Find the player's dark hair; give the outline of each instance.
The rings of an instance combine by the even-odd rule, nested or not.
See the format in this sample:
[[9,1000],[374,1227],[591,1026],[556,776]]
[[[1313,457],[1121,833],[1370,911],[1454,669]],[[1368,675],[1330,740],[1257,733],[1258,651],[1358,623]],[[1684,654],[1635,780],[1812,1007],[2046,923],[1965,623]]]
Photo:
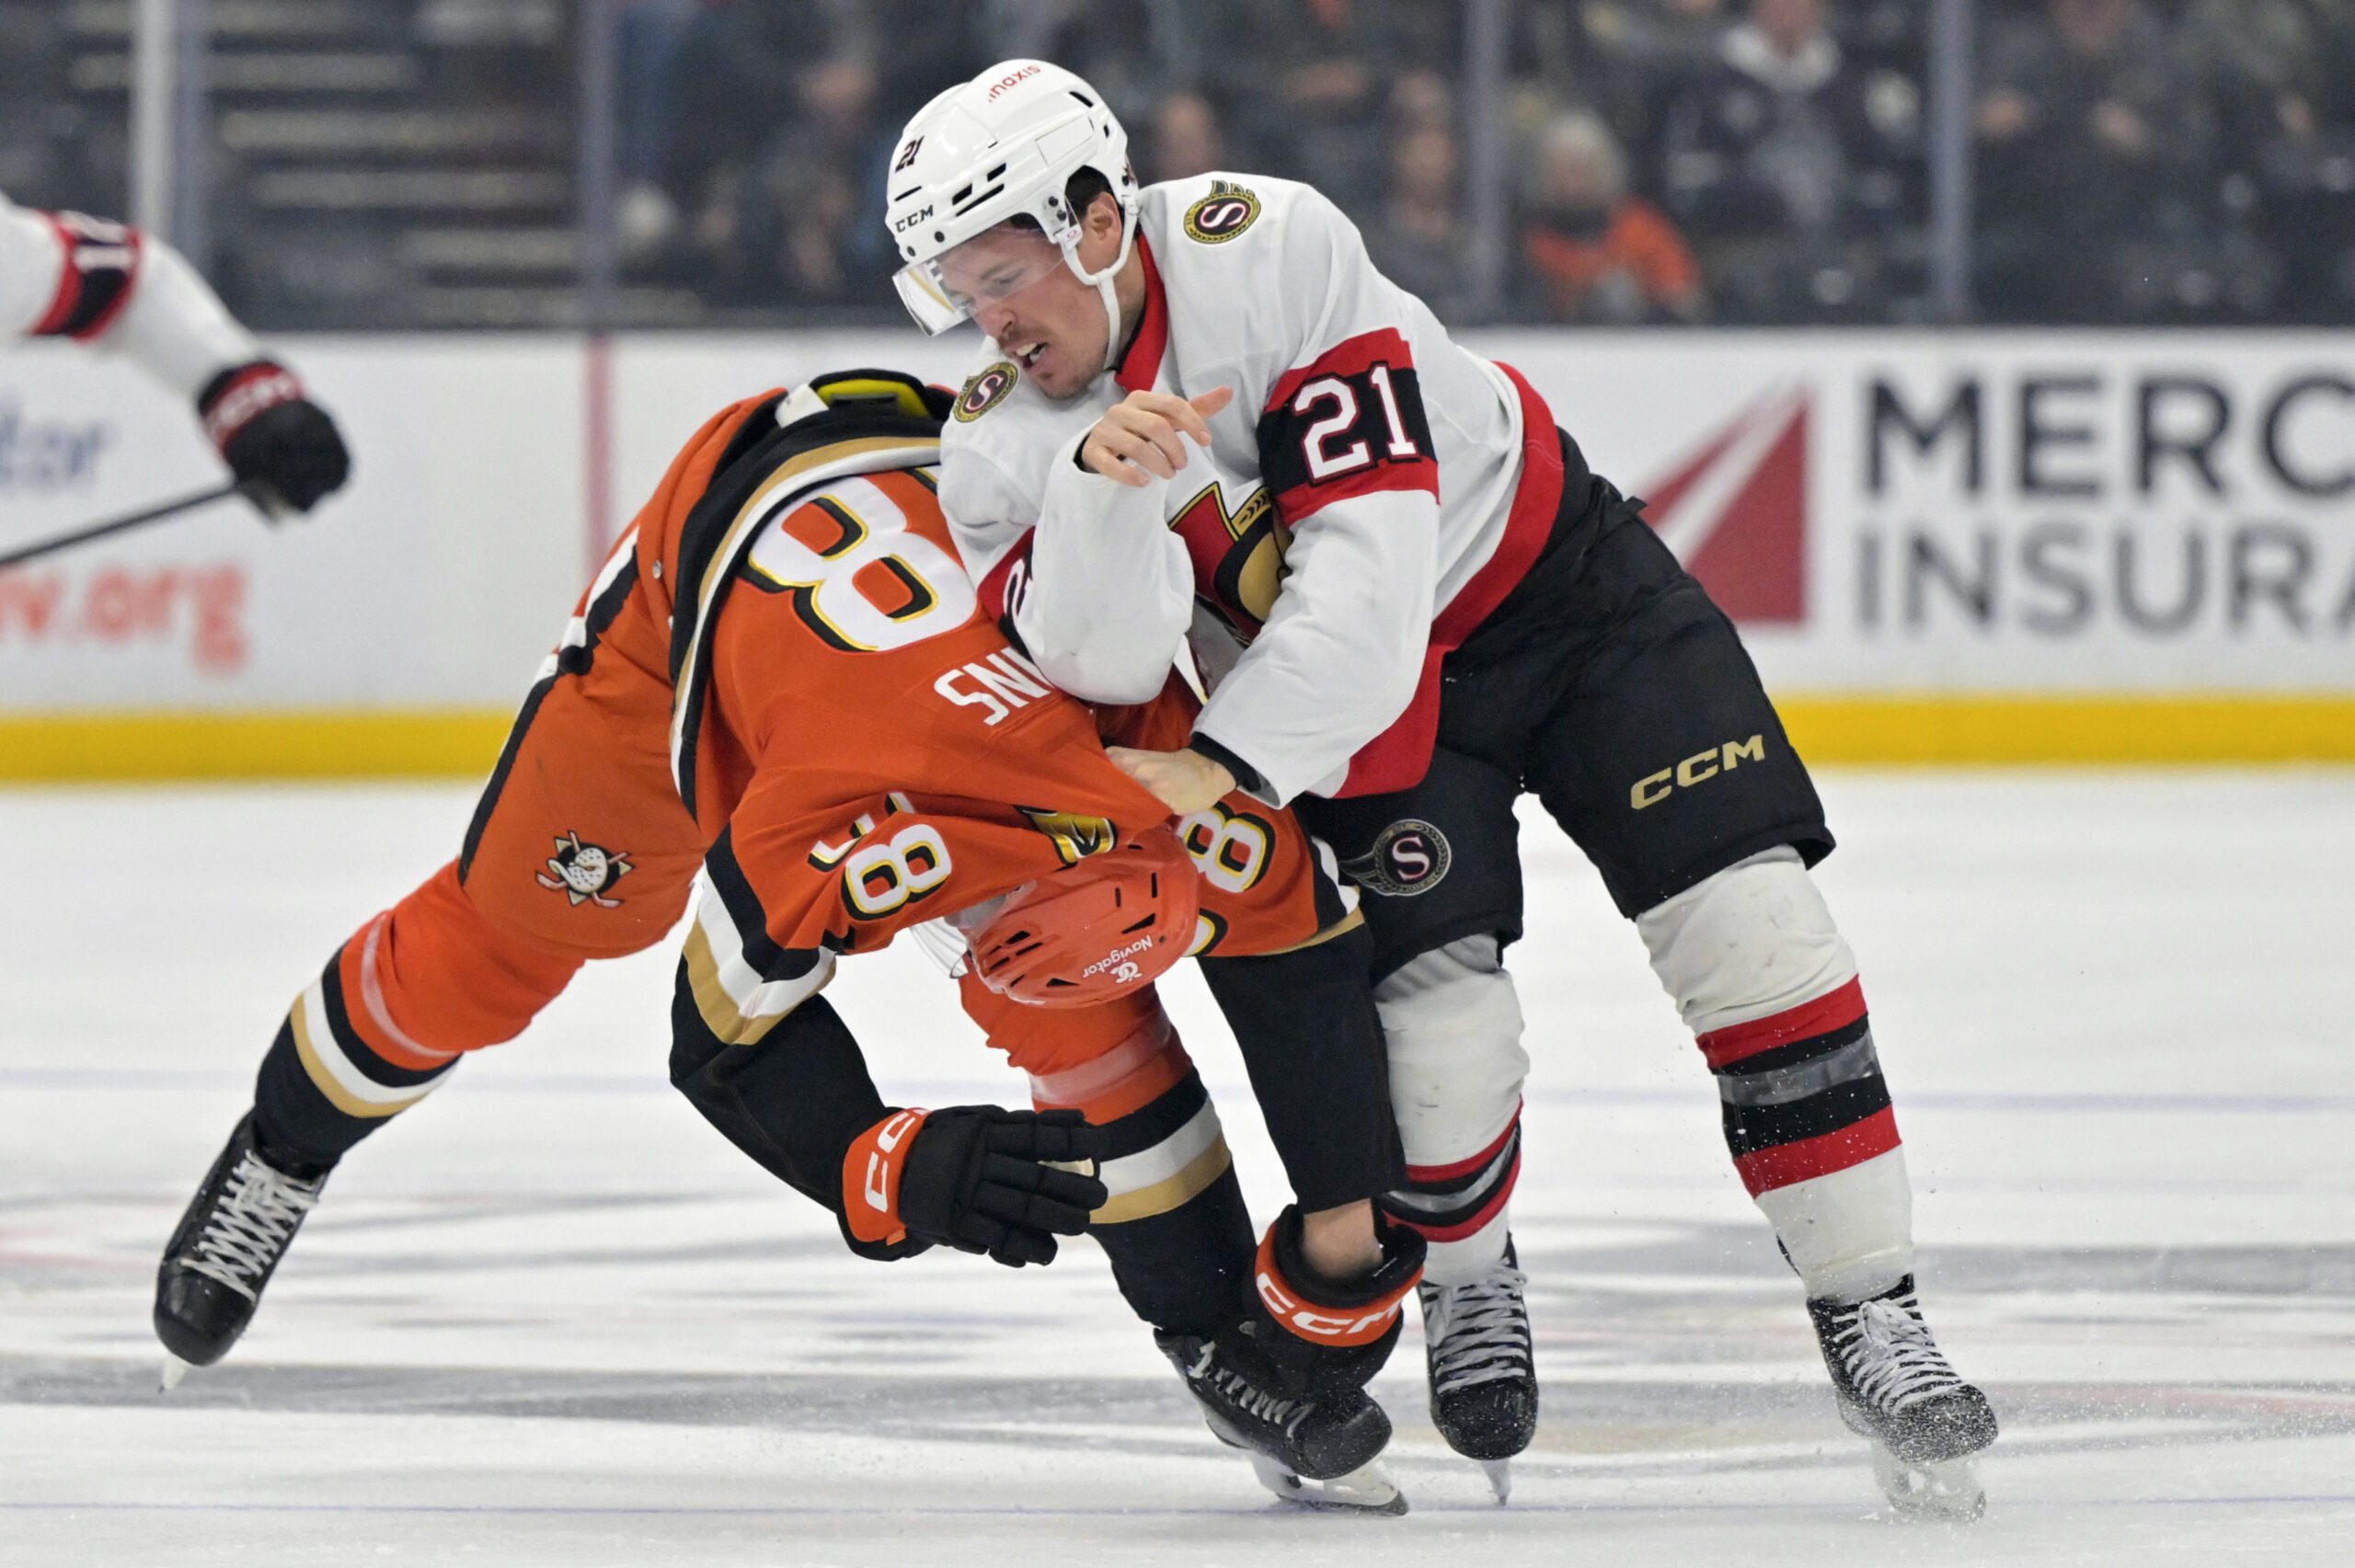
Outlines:
[[[1064,195],[1073,212],[1083,217],[1097,196],[1113,194],[1113,188],[1109,180],[1097,169],[1084,166],[1072,175],[1066,184]],[[1006,220],[1009,226],[1028,228],[1034,231],[1044,232],[1036,218],[1026,212]]]
[[1084,166],[1074,172],[1066,184],[1065,194],[1068,204],[1074,213],[1084,215],[1098,195],[1108,195],[1113,192],[1112,184],[1099,170],[1091,166]]

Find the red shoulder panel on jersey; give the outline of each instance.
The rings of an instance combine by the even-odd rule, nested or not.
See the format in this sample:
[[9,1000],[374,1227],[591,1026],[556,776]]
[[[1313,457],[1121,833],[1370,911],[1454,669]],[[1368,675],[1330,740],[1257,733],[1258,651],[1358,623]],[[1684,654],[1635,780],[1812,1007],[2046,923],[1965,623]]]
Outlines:
[[1115,373],[1116,383],[1128,392],[1149,391],[1156,383],[1169,337],[1169,314],[1165,287],[1149,243],[1142,234],[1134,241],[1136,252],[1142,260],[1146,286],[1144,312],[1136,332]]
[[138,231],[124,225],[71,212],[41,214],[53,229],[64,253],[57,290],[48,309],[28,334],[34,337],[60,336],[81,340],[93,339],[109,328],[130,302],[141,265],[144,241]]
[[1026,530],[975,584],[977,599],[982,613],[1019,647],[1023,645],[1013,630],[1015,616],[1028,586],[1030,556],[1036,530]]
[[1278,380],[1258,423],[1257,435],[1263,477],[1286,521],[1295,524],[1337,499],[1379,491],[1423,491],[1437,499],[1439,480],[1435,452],[1410,349],[1400,332],[1386,328],[1353,337]]

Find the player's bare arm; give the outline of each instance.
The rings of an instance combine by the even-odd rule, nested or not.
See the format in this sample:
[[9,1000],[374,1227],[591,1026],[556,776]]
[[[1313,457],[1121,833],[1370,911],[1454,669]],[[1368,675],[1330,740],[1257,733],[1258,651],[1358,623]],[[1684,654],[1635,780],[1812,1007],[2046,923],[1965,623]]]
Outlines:
[[1162,801],[1175,814],[1182,816],[1206,810],[1235,789],[1237,781],[1223,764],[1193,750],[1157,751],[1109,746],[1107,753],[1121,770]]

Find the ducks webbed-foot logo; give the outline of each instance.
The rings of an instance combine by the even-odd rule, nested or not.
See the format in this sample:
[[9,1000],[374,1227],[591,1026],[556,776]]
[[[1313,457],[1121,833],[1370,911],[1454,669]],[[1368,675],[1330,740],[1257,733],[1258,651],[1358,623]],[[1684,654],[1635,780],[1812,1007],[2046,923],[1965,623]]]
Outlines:
[[614,852],[598,845],[582,841],[575,831],[555,839],[556,854],[546,862],[546,870],[536,874],[536,881],[546,888],[563,892],[573,906],[591,901],[603,908],[617,908],[623,900],[603,895],[635,868],[625,852]]

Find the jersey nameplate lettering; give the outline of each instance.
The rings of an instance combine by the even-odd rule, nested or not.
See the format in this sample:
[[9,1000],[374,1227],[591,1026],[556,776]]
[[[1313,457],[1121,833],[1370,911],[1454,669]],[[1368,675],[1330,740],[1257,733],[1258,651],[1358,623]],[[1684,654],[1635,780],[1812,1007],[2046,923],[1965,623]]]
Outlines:
[[1009,645],[983,659],[968,662],[939,676],[933,685],[934,692],[958,706],[981,707],[987,711],[982,725],[993,727],[1015,712],[1051,695],[1051,687],[1039,669]]

